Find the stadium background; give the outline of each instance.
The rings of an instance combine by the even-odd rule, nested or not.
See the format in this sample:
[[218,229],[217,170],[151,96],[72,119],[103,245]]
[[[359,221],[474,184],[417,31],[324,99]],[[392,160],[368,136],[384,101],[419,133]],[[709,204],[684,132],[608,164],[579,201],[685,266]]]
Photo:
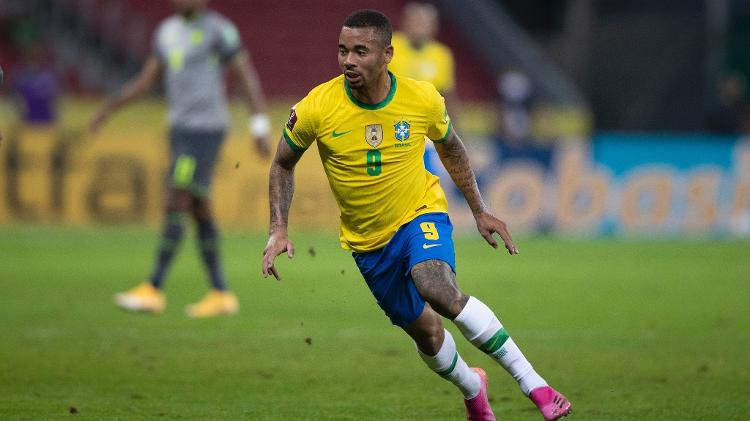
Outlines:
[[[454,111],[487,200],[521,239],[521,250],[538,254],[513,267],[479,267],[493,257],[476,243],[471,217],[451,183],[443,176],[464,255],[468,287],[497,299],[511,315],[531,350],[552,373],[567,371],[554,363],[560,355],[576,360],[581,354],[575,343],[563,341],[556,352],[543,347],[553,326],[570,325],[570,335],[583,334],[581,346],[600,347],[604,355],[583,354],[592,365],[577,368],[592,389],[571,395],[585,406],[580,419],[741,419],[750,416],[749,404],[730,399],[750,384],[747,354],[749,313],[750,155],[746,85],[750,71],[750,2],[737,0],[640,1],[550,0],[438,0],[442,26],[438,38],[454,51],[460,109]],[[29,374],[51,368],[23,355],[29,345],[38,346],[38,357],[70,353],[69,370],[89,381],[97,376],[84,370],[83,350],[70,348],[65,332],[96,349],[134,346],[140,336],[160,359],[158,339],[192,326],[175,314],[156,327],[113,311],[108,295],[142,276],[152,252],[161,213],[166,160],[164,104],[159,92],[117,115],[96,138],[86,134],[86,123],[103,97],[134,75],[149,51],[152,28],[172,10],[167,0],[6,0],[0,3],[0,60],[7,80],[0,93],[0,279],[6,339],[0,350],[6,362],[0,374],[0,415],[43,419],[103,395],[92,416],[151,417],[158,411],[139,401],[137,390],[122,402],[108,398],[108,388],[70,386],[65,374]],[[335,407],[318,405],[332,385],[322,380],[317,388],[296,381],[291,368],[305,371],[304,361],[322,363],[354,337],[353,329],[388,330],[366,295],[346,254],[335,250],[336,209],[316,153],[309,153],[299,165],[291,226],[301,237],[300,268],[285,267],[293,281],[316,276],[311,294],[318,304],[292,306],[319,323],[308,330],[283,316],[256,319],[249,304],[237,321],[199,327],[180,349],[222,342],[246,334],[242,323],[253,319],[262,328],[286,327],[290,335],[328,337],[318,356],[292,364],[283,383],[311,390],[299,404],[284,400],[275,416],[257,409],[239,408],[247,418],[288,419],[292,416],[314,419],[327,418]],[[261,77],[277,139],[290,106],[313,86],[336,75],[335,45],[341,21],[354,9],[373,6],[389,15],[397,26],[404,1],[269,1],[211,0],[210,5],[235,21]],[[246,110],[232,106],[232,129],[217,168],[213,198],[227,240],[228,270],[236,279],[253,279],[267,223],[267,162],[255,157],[246,133]],[[13,85],[32,59],[54,74],[60,88],[53,122],[24,122]],[[504,104],[498,88],[499,76],[511,70],[525,75],[533,88],[528,134],[520,148],[509,151],[502,143]],[[183,282],[200,269],[185,256],[172,276],[177,304],[202,287],[201,279]],[[287,308],[290,304],[267,287],[236,282],[240,295],[268,300],[254,309]],[[645,394],[678,398],[685,391],[682,383],[695,382],[687,393],[698,400],[686,416],[676,405],[652,403]],[[238,412],[206,413],[177,399],[167,416],[235,418]],[[506,384],[501,400],[508,419],[533,419]],[[533,321],[525,301],[559,302],[550,289],[566,289],[556,311]],[[66,305],[58,301],[69,288],[77,309],[58,332],[52,327]],[[421,418],[414,408],[381,412],[365,405],[372,419]],[[601,407],[603,388],[627,389],[614,409]],[[326,302],[324,291],[343,295],[334,314],[320,314],[316,307]],[[446,404],[427,419],[451,419],[461,412]],[[694,348],[693,329],[703,331],[713,344]],[[632,329],[641,350],[611,331]],[[652,362],[628,367],[621,359],[626,352]],[[396,334],[390,330],[360,341],[392,342]],[[135,390],[149,389],[146,376],[130,378]],[[422,368],[405,353],[403,367],[421,373]],[[63,396],[45,392],[57,385],[77,392]],[[359,303],[371,311],[357,323],[341,320],[358,317]],[[671,375],[686,363],[697,377]],[[512,279],[494,296],[493,278]],[[288,338],[265,337],[278,351]],[[739,94],[726,95],[730,80],[739,82]],[[93,329],[97,334],[76,336],[77,329]],[[292,352],[276,351],[280,357],[301,358]],[[263,361],[284,371],[271,356]],[[356,374],[356,361],[342,364]],[[566,387],[581,390],[574,379]],[[649,343],[663,338],[663,348]],[[701,400],[706,389],[716,394]]]
[[[705,137],[713,110],[721,103],[716,87],[726,75],[747,73],[745,51],[735,46],[744,39],[742,2],[682,2],[671,8],[636,2],[572,2],[564,8],[559,2],[509,2],[474,2],[459,11],[452,2],[439,3],[444,10],[440,38],[455,54],[458,93],[464,105],[454,112],[473,153],[483,189],[493,207],[520,229],[588,233],[721,233],[744,236],[750,233],[748,158],[739,136],[743,122],[738,122],[735,134],[724,128],[721,136]],[[84,126],[99,93],[112,91],[133,74],[150,50],[150,36],[157,22],[171,12],[169,2],[92,1],[5,2],[1,48],[8,84],[4,91],[11,95],[15,72],[23,72],[34,51],[41,50],[36,60],[54,71],[62,90],[57,119],[50,124],[23,125],[5,95],[3,118],[7,140],[1,151],[0,169],[7,177],[1,188],[0,221],[30,220],[76,224],[89,223],[158,222],[161,188],[148,180],[163,177],[165,123],[158,95],[121,115],[97,138],[88,137]],[[234,1],[215,1],[212,5],[237,21],[272,103],[271,111],[277,135],[287,109],[310,88],[338,71],[325,45],[336,37],[336,28],[347,10],[366,5],[337,3],[324,8],[309,2],[276,4],[260,1],[247,8]],[[258,162],[245,144],[244,110],[236,110],[232,134],[218,167],[216,189],[221,220],[229,226],[252,228],[264,224],[266,212],[263,201],[265,164]],[[510,69],[526,73],[532,83],[534,106],[528,110],[531,125],[525,146],[534,149],[517,160],[497,152],[502,119],[497,77]],[[300,185],[293,220],[305,220],[310,226],[335,227],[334,206],[317,163],[305,158]],[[495,29],[475,39],[476,20],[471,16],[489,6],[482,19],[496,18]],[[470,218],[454,190],[451,199],[459,227],[470,225]],[[398,23],[402,1],[385,1],[378,6]],[[680,33],[680,43],[669,38],[669,32]]]

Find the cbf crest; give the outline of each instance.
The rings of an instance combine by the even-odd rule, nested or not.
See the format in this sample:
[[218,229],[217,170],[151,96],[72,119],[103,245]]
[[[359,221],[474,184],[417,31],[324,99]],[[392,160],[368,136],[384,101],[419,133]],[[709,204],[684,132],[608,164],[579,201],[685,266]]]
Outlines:
[[383,139],[383,132],[382,125],[378,124],[374,124],[370,125],[367,125],[365,129],[365,139],[368,144],[374,148],[376,148],[382,143]]
[[395,132],[394,131],[395,138],[399,141],[404,141],[408,139],[410,135],[410,127],[411,127],[410,123],[404,120],[402,120],[394,124],[394,128]]

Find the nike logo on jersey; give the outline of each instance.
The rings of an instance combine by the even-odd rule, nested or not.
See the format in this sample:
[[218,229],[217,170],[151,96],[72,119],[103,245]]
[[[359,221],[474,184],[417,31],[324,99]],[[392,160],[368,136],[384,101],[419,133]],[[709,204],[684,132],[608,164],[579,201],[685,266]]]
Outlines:
[[443,245],[441,244],[426,244],[426,243],[422,245],[423,250],[424,249],[427,249]]
[[336,130],[334,130],[331,135],[334,138],[336,138],[344,135],[352,131],[353,130],[350,130],[342,132],[336,132]]

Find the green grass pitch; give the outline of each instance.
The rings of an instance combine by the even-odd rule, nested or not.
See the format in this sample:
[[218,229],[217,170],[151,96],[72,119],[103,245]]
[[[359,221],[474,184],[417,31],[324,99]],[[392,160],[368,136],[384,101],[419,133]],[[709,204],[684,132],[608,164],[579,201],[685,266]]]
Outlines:
[[[192,237],[187,238],[167,281],[168,309],[161,317],[120,312],[111,304],[112,293],[131,287],[148,273],[157,239],[155,231],[137,228],[84,229],[0,226],[0,419],[66,419],[437,420],[460,420],[464,412],[459,392],[424,366],[404,333],[391,326],[372,299],[349,254],[339,249],[334,233],[293,235],[298,253],[292,262],[282,255],[277,265],[284,278],[282,283],[260,277],[260,258],[265,235],[226,232],[224,247],[226,272],[243,305],[239,316],[195,321],[183,315],[184,306],[202,296],[207,286]],[[575,420],[741,420],[750,418],[750,246],[748,242],[709,242],[519,239],[520,255],[513,257],[485,246],[478,235],[457,240],[459,285],[491,306],[540,373],[572,400]],[[464,359],[489,371],[491,403],[500,420],[538,420],[542,419],[503,369],[465,342],[451,325]]]

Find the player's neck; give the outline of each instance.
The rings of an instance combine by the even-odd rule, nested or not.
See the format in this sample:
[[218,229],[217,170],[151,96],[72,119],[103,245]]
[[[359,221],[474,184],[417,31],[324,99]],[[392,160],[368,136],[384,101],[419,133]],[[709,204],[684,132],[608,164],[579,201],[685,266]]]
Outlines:
[[419,42],[416,40],[409,39],[410,46],[411,46],[413,50],[417,50],[418,51],[422,49],[426,43],[427,42]]
[[352,95],[359,101],[366,104],[377,104],[385,100],[390,93],[392,81],[389,73],[386,71],[381,74],[379,78],[373,82],[370,86],[364,86],[359,89],[351,89]]
[[197,9],[188,10],[180,12],[180,15],[187,21],[191,21],[195,19],[201,15],[202,11],[200,8],[195,8]]

